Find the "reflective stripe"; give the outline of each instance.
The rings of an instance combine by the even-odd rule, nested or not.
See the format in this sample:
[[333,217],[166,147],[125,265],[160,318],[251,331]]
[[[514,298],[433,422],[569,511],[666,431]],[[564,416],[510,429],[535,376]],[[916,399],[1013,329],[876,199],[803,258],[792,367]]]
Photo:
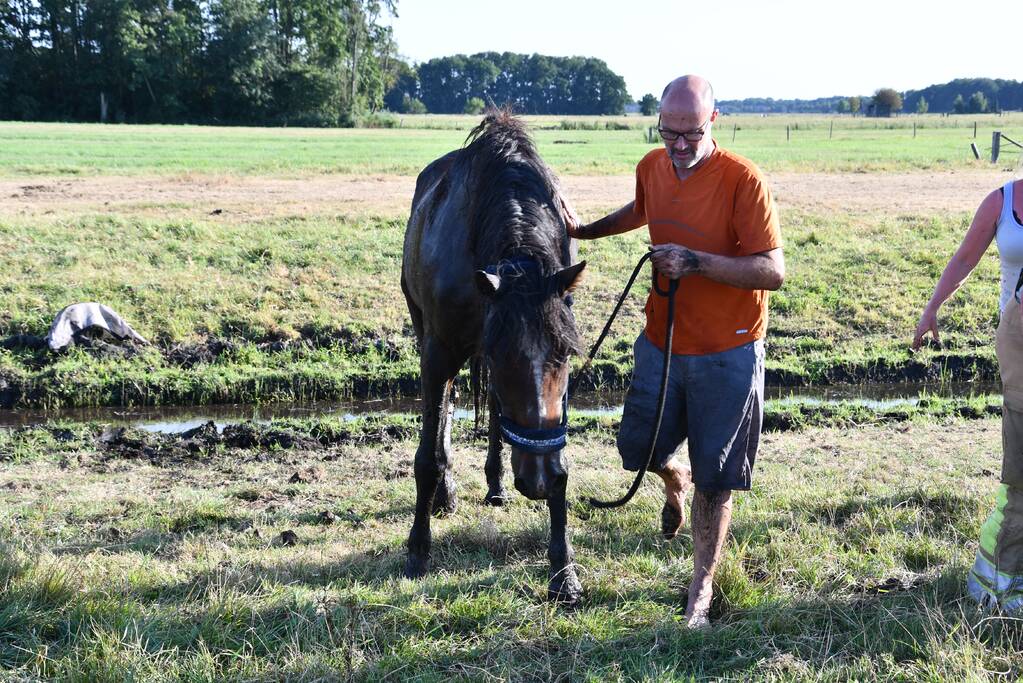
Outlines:
[[981,528],[980,541],[980,546],[989,557],[994,558],[995,554],[998,535],[1004,520],[1004,511],[1008,501],[1008,485],[1002,484],[996,492],[995,508],[990,514]]

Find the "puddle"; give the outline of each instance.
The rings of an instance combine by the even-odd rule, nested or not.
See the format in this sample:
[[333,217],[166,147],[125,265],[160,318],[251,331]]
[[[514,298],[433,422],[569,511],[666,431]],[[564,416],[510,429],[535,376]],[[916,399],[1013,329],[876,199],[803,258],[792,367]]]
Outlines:
[[[277,419],[335,417],[347,421],[370,415],[419,414],[420,400],[412,398],[385,398],[340,403],[324,402],[297,404],[241,404],[198,406],[169,406],[126,408],[84,408],[53,411],[31,410],[0,410],[0,428],[38,425],[54,420],[78,422],[94,421],[119,426],[132,426],[146,431],[171,434],[183,432],[211,421],[222,431],[228,425],[249,421],[264,423]],[[801,404],[817,405],[843,403],[859,404],[877,410],[903,405],[915,405],[923,397],[963,397],[1001,393],[998,383],[964,383],[924,384],[900,383],[857,386],[838,386],[791,388],[770,386],[766,391],[768,407]],[[572,398],[571,414],[575,416],[621,415],[624,392],[607,393],[582,393]],[[474,419],[473,408],[461,399],[456,404],[454,415],[455,420]]]

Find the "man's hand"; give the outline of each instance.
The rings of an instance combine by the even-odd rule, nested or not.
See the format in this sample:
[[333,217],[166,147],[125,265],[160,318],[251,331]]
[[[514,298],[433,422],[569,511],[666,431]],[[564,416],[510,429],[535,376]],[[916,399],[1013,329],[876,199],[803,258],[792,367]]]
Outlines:
[[559,193],[559,197],[561,205],[562,218],[566,226],[566,230],[569,237],[574,238],[578,238],[583,226],[578,216],[564,194]]
[[659,273],[670,279],[677,279],[683,276],[699,273],[701,269],[701,252],[697,252],[675,244],[662,244],[650,247],[652,263]]

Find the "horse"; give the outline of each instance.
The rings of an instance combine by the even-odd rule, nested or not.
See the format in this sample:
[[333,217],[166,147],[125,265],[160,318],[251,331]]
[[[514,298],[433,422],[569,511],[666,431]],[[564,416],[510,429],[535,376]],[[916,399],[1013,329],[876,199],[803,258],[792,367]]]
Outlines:
[[502,438],[510,444],[515,488],[530,500],[547,500],[551,526],[548,598],[573,605],[582,595],[567,534],[567,463],[562,458],[566,429],[569,358],[580,350],[570,295],[579,281],[586,262],[576,263],[577,243],[566,235],[566,222],[575,219],[553,173],[540,158],[523,122],[505,110],[489,110],[461,147],[433,161],[418,176],[404,240],[401,285],[419,344],[422,400],[422,428],[414,462],[416,501],[414,521],[407,541],[406,577],[424,576],[431,564],[431,514],[450,514],[457,508],[450,459],[451,395],[455,376],[471,358],[474,377],[484,376],[489,420],[485,470],[488,489],[484,502],[499,506],[508,499],[503,484]]

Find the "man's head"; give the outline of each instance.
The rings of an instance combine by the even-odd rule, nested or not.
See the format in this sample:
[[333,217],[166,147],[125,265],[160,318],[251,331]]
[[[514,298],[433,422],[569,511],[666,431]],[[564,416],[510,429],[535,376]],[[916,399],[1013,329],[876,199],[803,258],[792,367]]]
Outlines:
[[668,153],[675,167],[680,170],[692,169],[712,152],[714,147],[711,135],[711,126],[717,117],[712,86],[706,79],[692,74],[677,78],[668,84],[662,94],[660,106],[659,128]]

